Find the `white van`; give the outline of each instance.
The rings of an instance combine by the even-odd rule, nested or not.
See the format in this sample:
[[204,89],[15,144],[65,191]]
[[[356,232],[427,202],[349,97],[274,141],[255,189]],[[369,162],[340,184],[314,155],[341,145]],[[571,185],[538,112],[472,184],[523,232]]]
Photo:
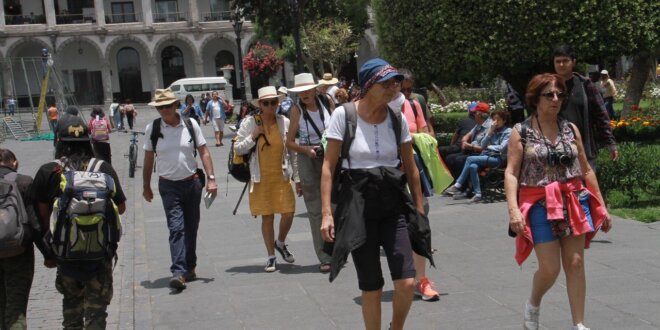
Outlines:
[[233,97],[231,87],[226,91],[227,81],[224,77],[200,77],[198,78],[188,78],[180,79],[172,83],[169,87],[177,98],[181,101],[182,105],[184,103],[186,95],[190,94],[194,97],[196,104],[201,99],[201,95],[206,93],[210,94],[215,91],[219,91],[219,96],[228,100],[233,103]]

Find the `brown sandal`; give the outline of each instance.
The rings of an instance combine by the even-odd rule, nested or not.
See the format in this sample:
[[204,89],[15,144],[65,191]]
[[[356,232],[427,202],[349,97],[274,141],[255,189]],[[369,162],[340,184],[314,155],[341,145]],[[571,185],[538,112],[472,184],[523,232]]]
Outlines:
[[322,273],[327,273],[331,271],[331,265],[329,264],[321,264],[319,267],[319,271]]

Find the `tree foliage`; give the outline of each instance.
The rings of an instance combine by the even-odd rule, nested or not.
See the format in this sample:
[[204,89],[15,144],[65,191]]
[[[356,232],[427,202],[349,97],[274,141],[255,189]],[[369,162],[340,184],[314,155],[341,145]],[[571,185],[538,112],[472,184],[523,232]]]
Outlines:
[[473,1],[451,0],[419,0],[412,4],[399,1],[373,0],[372,5],[375,13],[381,53],[396,65],[409,68],[415,72],[419,81],[425,84],[432,82],[449,83],[477,81],[499,75],[518,86],[523,86],[534,73],[553,70],[551,63],[553,48],[560,44],[572,44],[578,55],[578,61],[596,63],[622,55],[633,55],[642,52],[657,54],[660,47],[660,2],[643,0],[491,0]]
[[[308,66],[315,61],[323,59],[316,54],[327,49],[328,43],[335,43],[329,39],[328,33],[335,32],[341,34],[337,36],[350,42],[360,39],[368,25],[367,0],[296,0],[301,11],[299,16],[301,35],[301,42],[307,41],[307,50],[303,49],[304,59]],[[245,9],[246,14],[251,16],[256,24],[257,39],[263,39],[279,45],[281,49],[280,55],[291,62],[295,60],[294,46],[292,36],[295,22],[292,12],[292,0],[235,0],[232,4]],[[328,54],[328,60],[324,61],[328,67],[339,66],[345,62],[336,62],[337,56],[333,54]],[[323,31],[310,30],[310,26],[317,26],[322,25]],[[343,37],[347,28],[352,36],[347,39]],[[357,46],[349,42],[345,47],[354,47],[349,50],[354,51]],[[322,49],[311,49],[318,46]],[[344,56],[339,56],[345,61]]]
[[302,39],[302,49],[307,58],[308,66],[319,75],[325,71],[322,64],[327,64],[335,77],[342,64],[349,61],[354,52],[357,48],[357,39],[353,34],[350,25],[346,23],[337,22],[331,19],[322,19],[320,20],[308,23],[305,27]]

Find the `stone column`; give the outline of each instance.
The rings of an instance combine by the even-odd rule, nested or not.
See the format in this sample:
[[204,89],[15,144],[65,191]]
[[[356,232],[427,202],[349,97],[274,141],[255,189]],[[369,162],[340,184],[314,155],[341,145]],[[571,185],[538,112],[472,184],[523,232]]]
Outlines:
[[56,14],[55,10],[54,3],[55,0],[44,0],[44,6],[46,19],[46,23],[49,30],[54,28],[56,24]]
[[141,0],[142,11],[143,21],[145,25],[145,26],[150,27],[153,25],[153,18],[152,11],[151,0]]
[[94,0],[94,5],[96,17],[96,22],[97,26],[102,27],[104,27],[106,22],[105,21],[105,14],[104,1],[102,0]]
[[112,83],[111,68],[109,62],[105,61],[102,65],[102,77],[104,96],[104,104],[108,107],[111,102],[112,104],[113,96]]
[[[11,62],[8,57],[5,57],[6,61],[2,64],[3,75],[2,73],[3,79],[3,91],[2,97],[3,95],[3,100],[9,96],[14,94],[12,87],[13,86],[12,81],[12,73]],[[4,107],[7,104],[3,104]]]
[[203,61],[201,58],[197,58],[195,59],[194,60],[194,73],[196,77],[202,77],[204,76],[203,67]]
[[198,7],[197,0],[189,0],[189,17],[189,23],[194,26],[199,22],[199,11]]
[[1,6],[0,7],[0,30],[3,32],[6,24],[5,17],[4,5],[3,5]]
[[153,58],[149,58],[148,61],[149,75],[151,78],[151,90],[152,94],[154,90],[159,88],[163,88],[163,86],[160,86],[159,72],[158,67],[158,61]]

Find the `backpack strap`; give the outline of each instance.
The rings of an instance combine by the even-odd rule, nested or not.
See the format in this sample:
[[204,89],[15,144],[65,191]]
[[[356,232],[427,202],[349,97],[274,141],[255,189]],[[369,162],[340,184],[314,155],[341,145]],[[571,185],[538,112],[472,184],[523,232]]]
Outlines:
[[1,177],[0,178],[10,181],[15,182],[17,178],[18,174],[17,172],[12,171]]
[[193,143],[193,156],[196,157],[197,155],[197,142],[196,135],[194,131],[194,127],[192,125],[191,119],[189,118],[185,118],[184,121],[186,127],[188,131],[191,136]]
[[161,123],[162,119],[160,118],[156,118],[152,123],[152,129],[150,137],[151,142],[154,153],[156,153],[156,148],[158,141],[159,138],[163,138],[163,136],[161,132]]
[[[159,138],[164,138],[161,132],[161,126],[162,118],[156,118],[152,123],[152,129],[150,137],[151,142],[154,153],[156,153],[156,148]],[[193,126],[190,118],[185,118],[184,123],[192,139],[193,143],[193,148],[194,146],[193,153],[195,158],[197,154],[197,141]]]
[[397,144],[397,156],[401,162],[401,143],[402,143],[401,139],[402,119],[402,115],[401,111],[396,111],[388,106],[389,115],[392,121],[393,131],[394,129],[395,140]]
[[[354,139],[357,126],[357,110],[354,102],[348,102],[343,105],[345,112],[345,128],[339,160],[340,163],[344,159],[348,160],[350,170],[350,160],[349,149]],[[391,119],[395,137],[397,144],[397,157],[401,160],[401,141],[402,113],[399,111],[395,111],[388,106],[388,112]]]
[[103,160],[95,158],[91,158],[88,163],[86,170],[86,172],[99,172],[100,170],[100,168],[103,162]]
[[416,106],[413,101],[414,100],[409,99],[408,101],[412,109],[414,116],[415,120],[418,116],[418,114]]
[[357,125],[357,110],[354,102],[348,102],[343,105],[345,110],[345,127],[340,155],[339,160],[339,166],[341,166],[341,162],[345,159],[347,160],[350,168],[350,159],[349,150],[352,143],[354,139]]

